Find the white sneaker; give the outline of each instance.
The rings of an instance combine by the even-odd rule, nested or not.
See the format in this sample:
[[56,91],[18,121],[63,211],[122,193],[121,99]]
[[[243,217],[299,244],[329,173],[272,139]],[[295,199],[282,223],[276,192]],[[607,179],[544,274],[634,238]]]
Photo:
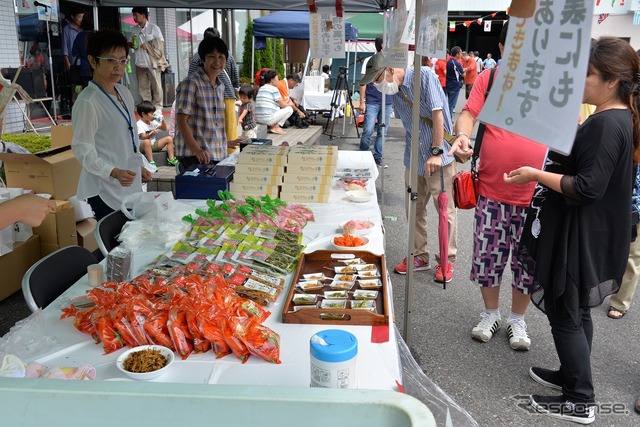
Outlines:
[[509,342],[512,349],[522,351],[528,351],[531,345],[531,341],[527,333],[526,328],[526,324],[524,320],[514,319],[507,322],[506,330],[509,338]]
[[481,319],[477,326],[473,328],[472,333],[472,338],[482,342],[488,342],[492,337],[495,332],[500,329],[500,315],[498,314],[482,312],[480,315]]

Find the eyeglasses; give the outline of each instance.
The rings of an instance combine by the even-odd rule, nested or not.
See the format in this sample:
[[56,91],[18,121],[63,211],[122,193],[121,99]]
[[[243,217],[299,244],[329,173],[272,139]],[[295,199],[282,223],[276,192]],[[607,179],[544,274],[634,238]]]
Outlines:
[[102,57],[97,57],[95,58],[106,61],[109,65],[124,65],[126,66],[129,62],[129,58],[121,59]]

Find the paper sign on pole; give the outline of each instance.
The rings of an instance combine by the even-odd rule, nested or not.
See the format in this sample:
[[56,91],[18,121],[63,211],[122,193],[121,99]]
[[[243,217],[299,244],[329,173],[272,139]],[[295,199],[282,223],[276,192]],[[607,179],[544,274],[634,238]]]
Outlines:
[[415,50],[419,55],[424,56],[442,58],[446,58],[446,49],[447,39],[446,26],[448,10],[447,8],[448,0],[424,0],[418,21],[418,35]]
[[408,14],[401,40],[400,42],[408,45],[412,44],[415,45],[415,22],[416,24],[415,15],[415,2],[412,1],[409,6]]
[[402,43],[403,30],[405,29],[408,15],[405,2],[398,2],[398,7],[394,10],[389,23],[390,28],[384,45],[385,57],[384,65],[387,67],[396,68],[405,68],[408,61],[408,48],[407,44]]
[[582,99],[590,49],[590,29],[594,2],[586,1],[568,9],[565,2],[549,2],[545,0],[537,0],[535,13],[532,18],[511,18],[504,51],[497,76],[489,96],[478,118],[480,120],[539,142],[558,152],[568,154],[571,150],[578,123],[579,110]]
[[344,18],[336,16],[336,12],[335,8],[317,8],[317,13],[309,13],[310,52],[310,57],[321,58],[345,58],[345,27]]

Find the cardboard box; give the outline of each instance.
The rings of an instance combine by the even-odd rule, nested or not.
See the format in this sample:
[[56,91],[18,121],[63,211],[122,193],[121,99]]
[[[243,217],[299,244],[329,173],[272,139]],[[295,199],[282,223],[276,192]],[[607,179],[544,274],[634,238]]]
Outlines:
[[312,175],[327,175],[333,177],[336,171],[336,166],[332,165],[328,166],[323,165],[305,164],[288,164],[286,170],[287,173],[299,175],[311,174]]
[[304,183],[308,184],[325,185],[332,185],[333,180],[332,176],[325,175],[307,174],[294,174],[286,173],[283,177],[283,183],[296,183],[300,184]]
[[76,223],[76,230],[78,245],[83,247],[87,249],[92,252],[98,249],[98,245],[94,235],[94,230],[96,226],[97,222],[94,218],[90,218]]
[[289,193],[281,191],[280,195],[280,199],[285,202],[308,203],[328,203],[330,195],[328,194],[315,194],[293,193]]
[[71,126],[54,126],[51,130],[52,148],[43,152],[32,154],[0,153],[0,161],[4,162],[7,185],[11,187],[20,187],[33,190],[34,192],[51,194],[54,199],[65,200],[76,194],[78,182],[81,170],[81,166],[74,156],[70,148],[72,130]]
[[238,158],[238,164],[263,165],[269,165],[284,166],[287,162],[287,155],[282,153],[277,154],[270,152],[249,152],[248,153],[246,149],[241,152]]
[[235,164],[235,173],[243,174],[264,175],[284,175],[284,166],[270,165],[263,165],[241,164]]
[[238,193],[248,193],[264,195],[268,195],[271,197],[278,197],[279,191],[279,186],[274,185],[252,184],[247,184],[243,183],[231,182],[229,188],[230,192],[235,195]]
[[325,194],[329,195],[331,191],[331,185],[311,183],[284,183],[281,188],[281,192],[292,193],[306,193]]
[[76,231],[75,210],[71,204],[67,201],[56,201],[56,208],[48,214],[42,224],[38,227],[33,228],[33,233],[40,236],[40,243],[43,245],[56,245],[60,248],[78,244]]
[[34,235],[25,242],[15,243],[12,252],[0,257],[0,271],[2,271],[2,280],[0,280],[0,301],[21,289],[21,284],[23,276],[30,267],[41,258],[40,245],[38,236]]
[[238,183],[247,184],[276,185],[280,185],[282,182],[282,176],[276,175],[261,175],[243,174],[235,173],[234,175],[233,182]]
[[289,153],[287,157],[287,164],[310,164],[328,166],[336,166],[338,161],[338,156],[330,154],[296,153]]

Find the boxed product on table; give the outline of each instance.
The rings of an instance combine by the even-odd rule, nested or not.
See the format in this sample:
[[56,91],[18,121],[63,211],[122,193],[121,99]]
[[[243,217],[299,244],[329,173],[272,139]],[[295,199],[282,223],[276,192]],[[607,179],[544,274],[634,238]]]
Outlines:
[[19,187],[33,190],[36,193],[46,193],[51,195],[54,199],[65,200],[76,194],[78,181],[82,167],[73,154],[70,147],[73,131],[72,126],[52,126],[51,131],[51,149],[37,153],[22,154],[14,153],[0,153],[0,161],[4,162],[7,187]]
[[331,184],[302,183],[283,183],[281,190],[282,192],[291,193],[303,193],[326,194],[330,194],[331,190]]
[[285,202],[306,203],[328,203],[330,197],[330,193],[293,193],[281,191],[280,194],[280,199]]
[[284,166],[276,165],[264,165],[242,164],[235,164],[235,173],[240,174],[263,175],[284,175]]
[[13,245],[13,250],[9,253],[0,257],[0,271],[2,271],[3,276],[0,282],[0,300],[3,300],[15,292],[21,289],[22,278],[29,268],[40,259],[41,255],[40,241],[39,236],[33,235],[25,242],[18,242]]
[[336,172],[336,165],[328,165],[306,164],[287,164],[286,173],[291,174],[301,175],[305,174],[318,175],[325,175],[334,176]]
[[283,182],[286,184],[290,183],[295,184],[305,184],[328,185],[328,186],[332,185],[333,177],[328,175],[304,174],[292,174],[286,173],[283,177]]
[[286,165],[287,159],[288,147],[256,146],[250,146],[241,151],[238,157],[238,164],[259,165],[271,165],[282,166]]
[[223,190],[229,190],[229,183],[234,175],[234,166],[206,165],[192,165],[175,178],[176,188],[176,199],[218,199],[218,191]]
[[230,192],[234,195],[242,193],[244,194],[248,193],[252,194],[267,195],[271,197],[278,197],[279,191],[279,186],[275,185],[261,184],[249,184],[237,182],[230,182],[229,188]]
[[260,185],[281,185],[284,176],[279,175],[260,175],[246,174],[236,173],[234,175],[233,182],[238,183]]

